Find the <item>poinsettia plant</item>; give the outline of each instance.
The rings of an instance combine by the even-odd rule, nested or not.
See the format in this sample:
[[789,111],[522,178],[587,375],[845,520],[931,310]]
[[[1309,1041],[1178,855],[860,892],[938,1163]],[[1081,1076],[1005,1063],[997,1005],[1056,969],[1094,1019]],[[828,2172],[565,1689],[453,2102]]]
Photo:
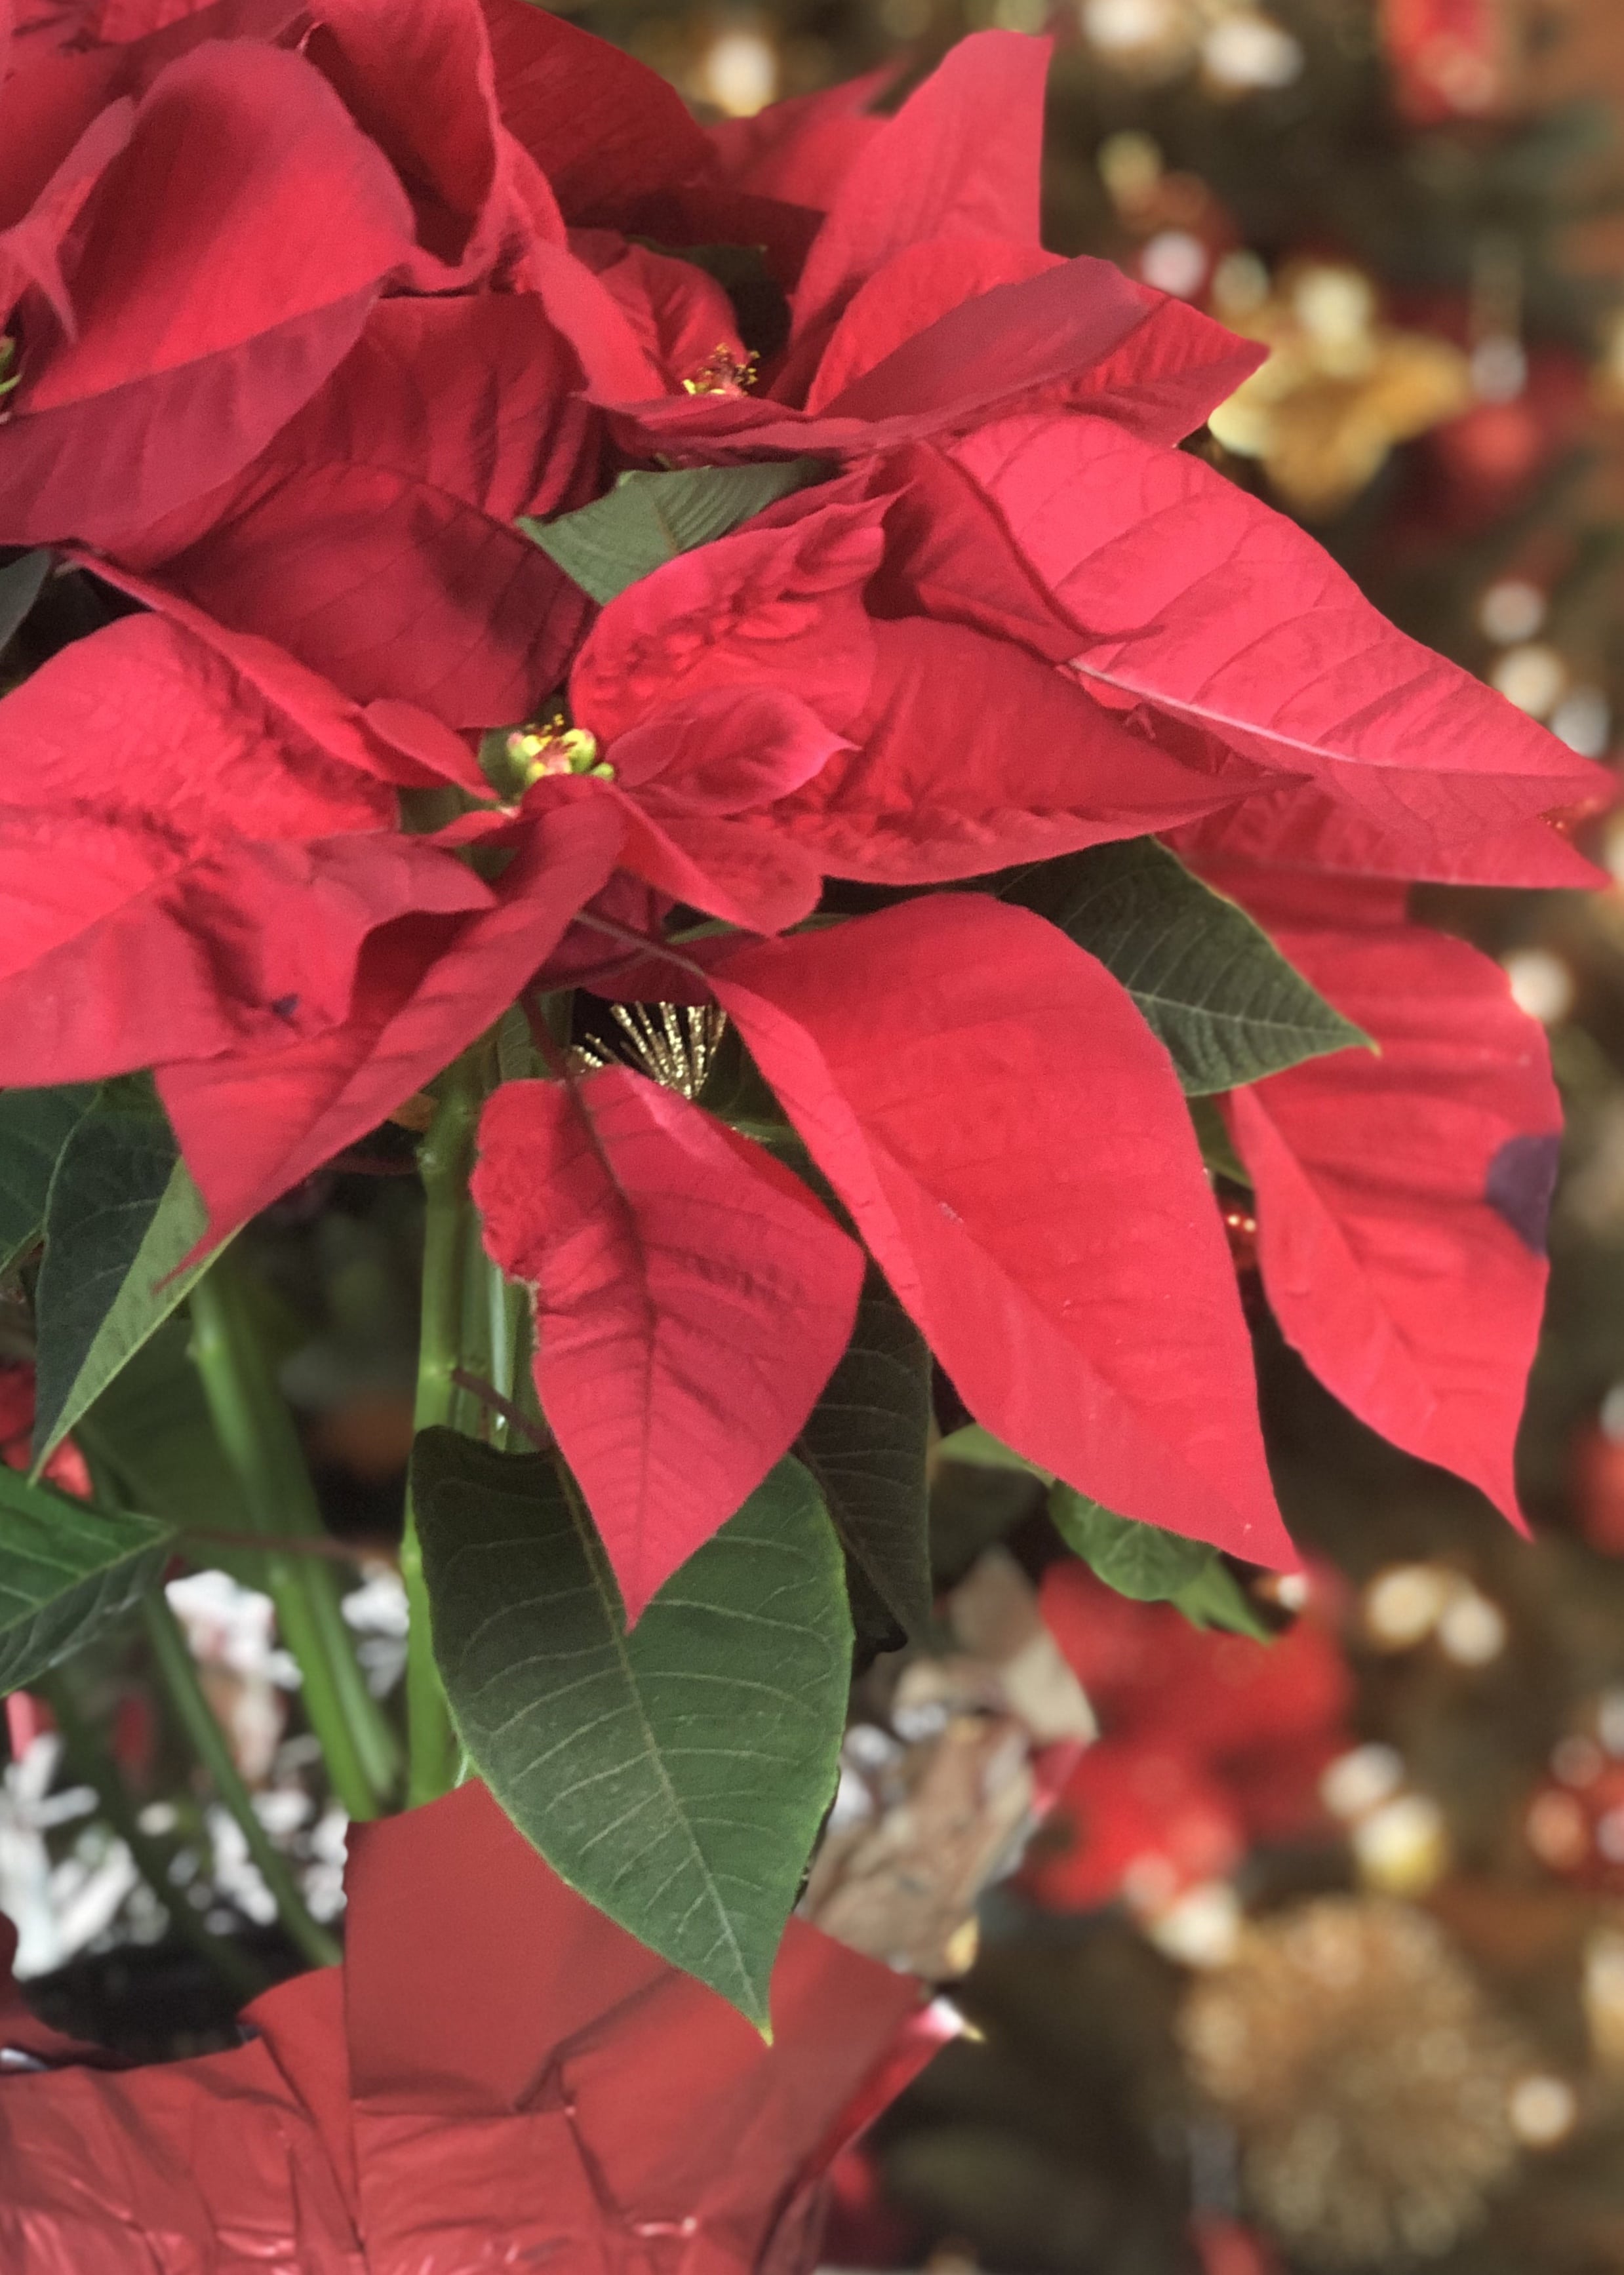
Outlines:
[[[116,1386],[185,1305],[192,1357],[167,1340],[241,1500],[337,1794],[357,1818],[438,1795],[472,1768],[566,1883],[762,2022],[770,1968],[834,1781],[855,1634],[921,1635],[932,1618],[925,1485],[935,1405],[1054,1481],[1066,1537],[1143,1593],[1223,1595],[1219,1553],[1282,1569],[1295,1558],[1271,1490],[1222,1194],[1253,1195],[1262,1281],[1282,1331],[1332,1392],[1397,1445],[1470,1478],[1515,1522],[1511,1447],[1542,1298],[1541,1229],[1560,1123],[1542,1039],[1490,962],[1409,918],[1410,881],[1542,886],[1592,881],[1558,820],[1605,800],[1611,778],[1382,618],[1311,540],[1182,445],[1256,365],[1256,347],[1100,261],[1049,254],[1038,235],[1044,41],[979,33],[909,92],[864,81],[706,128],[656,75],[525,0],[38,0],[21,11],[0,96],[0,239],[8,385],[0,434],[0,604],[12,683],[0,705],[0,1252],[23,1274],[37,1339],[33,1479],[0,1472],[0,1686],[26,1684],[140,1601],[188,1546],[185,1464],[135,1461]],[[418,1130],[426,1206],[417,1437],[401,1560],[412,1609],[404,1742],[359,1678],[328,1562],[299,1553],[321,1523],[234,1236],[392,1117]],[[87,1500],[49,1466],[72,1436],[89,1461]]]

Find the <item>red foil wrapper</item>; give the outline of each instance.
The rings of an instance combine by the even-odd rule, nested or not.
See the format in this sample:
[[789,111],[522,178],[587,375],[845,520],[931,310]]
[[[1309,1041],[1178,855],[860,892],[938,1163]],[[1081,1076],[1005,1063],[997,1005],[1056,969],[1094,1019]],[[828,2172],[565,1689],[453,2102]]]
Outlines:
[[482,1786],[470,1785],[429,1808],[351,1832],[345,1963],[278,1986],[245,2012],[254,2037],[239,2049],[159,2067],[117,2071],[34,2022],[8,1979],[1,1990],[0,2116],[0,2266],[6,2275],[483,2275],[546,2266],[549,2275],[797,2275],[814,2263],[829,2165],[952,2033],[920,1985],[792,1920],[774,1972],[771,2046],[716,1995],[669,1967],[568,1889],[511,1827]]

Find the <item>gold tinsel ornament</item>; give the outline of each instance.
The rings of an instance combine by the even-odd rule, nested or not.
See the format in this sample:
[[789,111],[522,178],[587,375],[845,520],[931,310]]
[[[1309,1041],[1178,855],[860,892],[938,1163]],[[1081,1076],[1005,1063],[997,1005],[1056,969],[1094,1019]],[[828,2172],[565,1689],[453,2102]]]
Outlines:
[[1359,269],[1311,260],[1289,265],[1271,285],[1254,256],[1243,254],[1221,265],[1214,280],[1214,312],[1233,329],[1270,348],[1269,360],[1211,416],[1211,431],[1227,450],[1261,461],[1273,488],[1291,510],[1311,520],[1331,517],[1346,508],[1375,477],[1395,447],[1467,411],[1473,400],[1470,363],[1460,349],[1439,338],[1397,329],[1382,320],[1374,287]]
[[1515,2035],[1497,2015],[1435,1922],[1413,1908],[1382,1898],[1316,1899],[1248,1925],[1231,1961],[1195,1981],[1180,2021],[1182,2047],[1193,2081],[1235,2128],[1252,2208],[1296,2255],[1326,2267],[1354,2267],[1445,2252],[1477,2225],[1518,2158],[1512,2094],[1530,2066]]

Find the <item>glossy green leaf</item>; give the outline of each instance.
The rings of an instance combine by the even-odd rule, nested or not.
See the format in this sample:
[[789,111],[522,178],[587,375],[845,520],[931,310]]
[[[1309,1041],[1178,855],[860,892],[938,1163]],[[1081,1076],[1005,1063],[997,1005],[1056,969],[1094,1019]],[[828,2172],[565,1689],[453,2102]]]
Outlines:
[[219,1565],[248,1584],[264,1585],[264,1559],[261,1551],[206,1539],[187,1541],[190,1528],[247,1536],[253,1526],[238,1480],[215,1434],[202,1387],[189,1354],[190,1327],[185,1318],[172,1316],[138,1350],[75,1425],[74,1438],[89,1457],[116,1480],[123,1500],[178,1528],[177,1552],[201,1563]]
[[168,1528],[142,1516],[95,1512],[47,1488],[30,1485],[11,1471],[0,1468],[0,1696],[26,1685],[77,1651],[132,1606],[161,1576],[173,1538]]
[[796,1449],[823,1497],[841,1539],[903,1630],[918,1639],[930,1629],[933,1597],[929,1551],[929,1500],[926,1461],[932,1414],[930,1357],[922,1338],[878,1271],[870,1267],[850,1345],[823,1393]]
[[33,608],[51,567],[52,555],[48,548],[37,548],[24,554],[0,568],[0,649],[4,649]]
[[447,1430],[430,1430],[413,1448],[412,1479],[437,1659],[468,1755],[515,1823],[566,1881],[650,1947],[714,1988],[765,2029],[773,1961],[837,1772],[853,1640],[838,1544],[811,1478],[795,1461],[782,1462],[748,1503],[665,1584],[629,1636],[608,1560],[571,1485],[548,1455],[502,1455]]
[[1240,906],[1206,886],[1152,837],[1106,845],[1001,874],[982,888],[1044,915],[1099,961],[1125,986],[1171,1056],[1186,1092],[1202,1094],[1229,1090],[1314,1057],[1370,1041],[1303,979]]
[[827,469],[819,460],[804,457],[733,466],[623,474],[615,490],[585,508],[545,523],[522,516],[517,525],[594,600],[605,604],[631,585],[679,556],[722,536],[772,503],[821,478]]
[[1249,1191],[1253,1190],[1253,1181],[1234,1145],[1226,1122],[1215,1099],[1210,1096],[1194,1096],[1187,1100],[1202,1157],[1208,1168],[1228,1182]]
[[1239,1580],[1216,1553],[1201,1574],[1169,1599],[1189,1621],[1200,1629],[1218,1627],[1266,1643],[1275,1639],[1275,1633],[1260,1616]]
[[1210,1546],[1143,1523],[1122,1517],[1066,1485],[1056,1483],[1049,1494],[1049,1514],[1064,1540],[1115,1592],[1143,1601],[1167,1600],[1201,1575],[1216,1553]]
[[50,1180],[64,1145],[89,1107],[96,1094],[94,1085],[79,1085],[51,1088],[0,1091],[0,1271],[6,1270],[40,1237]]
[[1066,1544],[1091,1568],[1097,1577],[1118,1593],[1140,1602],[1170,1602],[1197,1627],[1218,1625],[1265,1638],[1268,1634],[1237,1580],[1215,1549],[1145,1523],[1122,1517],[1062,1483],[1052,1486],[1048,1504],[1051,1518]]
[[1020,1472],[1052,1484],[1053,1473],[1027,1460],[978,1425],[969,1424],[943,1437],[938,1449],[940,1458],[969,1467]]
[[167,1120],[136,1085],[110,1085],[64,1145],[49,1190],[45,1222],[46,1246],[36,1292],[37,1343],[36,1470],[185,1296],[204,1263],[178,1269],[207,1229],[206,1209],[178,1153]]

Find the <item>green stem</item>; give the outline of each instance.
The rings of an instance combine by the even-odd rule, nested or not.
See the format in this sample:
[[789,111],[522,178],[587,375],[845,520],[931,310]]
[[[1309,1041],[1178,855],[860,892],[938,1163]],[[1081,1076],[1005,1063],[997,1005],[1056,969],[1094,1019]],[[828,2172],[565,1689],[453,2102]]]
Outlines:
[[265,1584],[275,1603],[282,1635],[301,1671],[304,1711],[321,1747],[334,1792],[353,1818],[377,1817],[392,1790],[400,1763],[396,1738],[381,1709],[366,1688],[343,1614],[338,1577],[326,1560],[288,1553],[271,1544],[281,1536],[321,1536],[321,1516],[294,1425],[256,1333],[251,1304],[233,1252],[227,1251],[191,1291],[192,1351],[223,1449],[236,1474],[253,1531],[265,1538]]
[[[414,1417],[415,1430],[457,1424],[465,1396],[452,1379],[461,1362],[467,1286],[480,1238],[468,1192],[479,1115],[483,1101],[482,1046],[475,1046],[442,1077],[435,1118],[419,1152],[427,1202],[419,1372]],[[460,1750],[434,1655],[429,1606],[415,1516],[409,1492],[400,1564],[410,1614],[406,1675],[409,1805],[417,1806],[449,1791],[456,1781]]]
[[159,1672],[177,1714],[220,1800],[242,1830],[248,1850],[277,1907],[284,1930],[307,1960],[317,1968],[339,1963],[342,1946],[310,1914],[287,1860],[272,1841],[233,1760],[225,1735],[206,1696],[188,1643],[162,1591],[155,1590],[142,1600],[142,1614]]
[[128,1848],[137,1867],[166,1913],[177,1935],[200,1954],[235,1996],[245,2003],[268,1987],[268,1977],[254,1961],[237,1945],[212,1931],[170,1877],[174,1852],[141,1829],[136,1807],[110,1754],[89,1725],[64,1677],[60,1673],[39,1685],[49,1704],[63,1739],[66,1762],[74,1778],[95,1793],[102,1817]]
[[[490,1367],[488,1378],[496,1394],[510,1405],[515,1405],[525,1329],[524,1289],[487,1260],[486,1293],[489,1314]],[[498,1411],[487,1418],[492,1444],[503,1450],[510,1443],[510,1426],[507,1416]]]

